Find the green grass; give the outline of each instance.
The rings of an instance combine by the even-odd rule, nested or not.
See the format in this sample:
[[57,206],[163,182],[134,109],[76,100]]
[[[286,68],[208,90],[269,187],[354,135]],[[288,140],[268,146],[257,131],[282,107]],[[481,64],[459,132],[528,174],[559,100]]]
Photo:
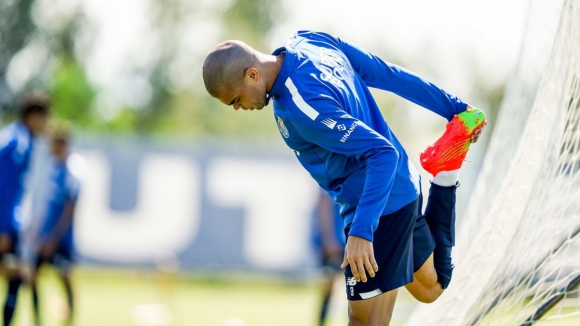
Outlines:
[[[137,270],[77,268],[73,275],[77,306],[74,326],[165,326],[315,326],[319,302],[319,284],[315,282],[294,282],[270,276],[226,274],[218,275],[211,274],[171,275]],[[66,305],[63,292],[54,271],[46,268],[40,275],[39,285],[44,326],[61,326],[66,313]],[[346,313],[347,306],[342,281],[335,285],[336,296],[331,303],[331,311],[328,326],[347,326]],[[23,285],[20,293],[17,313],[13,326],[32,326],[30,289]],[[391,326],[401,326],[416,304],[405,290],[400,290]],[[567,317],[563,319],[548,319],[537,324],[548,326],[566,326],[579,325],[580,316]],[[171,323],[156,323],[152,320],[137,322],[146,317],[161,317],[168,312]],[[577,313],[578,307],[572,307],[557,312],[564,315]],[[226,320],[243,319],[244,323],[225,324]],[[0,291],[5,294],[5,283],[0,281]],[[140,310],[141,314],[135,317],[134,310]]]
[[[157,304],[170,310],[172,322],[164,325],[178,325],[222,326],[227,319],[236,318],[243,320],[247,326],[280,326],[315,325],[319,297],[317,283],[295,283],[273,278],[243,277],[239,278],[198,276],[180,277],[126,270],[109,270],[81,268],[75,271],[73,276],[77,306],[75,320],[75,325],[84,326],[97,326],[161,325],[154,322],[138,324],[132,313],[137,306],[146,310],[146,305]],[[41,297],[41,308],[45,326],[61,325],[66,312],[64,295],[53,271],[46,269],[41,274],[39,280],[39,289]],[[14,325],[19,326],[32,325],[30,290],[25,285],[20,292],[18,308]],[[345,314],[333,313],[333,318],[328,326],[346,325]],[[342,297],[342,292],[337,294]]]
[[[77,306],[74,326],[160,326],[164,325],[179,326],[315,326],[319,302],[319,284],[315,282],[294,282],[270,276],[225,274],[219,275],[210,274],[172,275],[136,270],[77,268],[73,275]],[[40,275],[39,285],[44,326],[61,326],[66,313],[66,305],[63,292],[54,271],[46,268]],[[330,320],[327,326],[346,326],[346,303],[342,282],[337,282],[335,289],[337,295],[331,304]],[[17,313],[13,326],[31,326],[32,322],[30,289],[23,285],[20,293]],[[401,326],[416,304],[405,290],[400,290],[391,326]],[[580,316],[569,318],[544,320],[537,325],[569,326],[578,324]],[[147,317],[170,317],[170,323],[157,323],[153,320],[141,320]],[[561,314],[576,313],[577,307],[562,310]],[[5,294],[5,283],[0,281],[0,291]],[[233,323],[235,319],[244,321],[244,323]],[[136,310],[140,311],[141,315],[134,315]],[[232,320],[231,324],[224,324],[228,320]]]

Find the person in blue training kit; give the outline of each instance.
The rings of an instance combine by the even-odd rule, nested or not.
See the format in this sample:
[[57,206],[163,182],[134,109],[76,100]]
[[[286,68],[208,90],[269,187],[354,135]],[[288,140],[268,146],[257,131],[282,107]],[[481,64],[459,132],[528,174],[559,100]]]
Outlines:
[[30,94],[24,98],[19,108],[19,120],[7,126],[0,131],[0,268],[8,281],[7,294],[3,311],[3,324],[6,326],[10,324],[15,310],[17,300],[18,290],[22,282],[22,277],[19,265],[18,252],[19,235],[20,205],[24,190],[25,176],[29,166],[31,153],[33,149],[33,139],[45,129],[49,114],[49,100],[41,94]]
[[[373,87],[392,92],[426,108],[450,120],[445,135],[428,150],[428,157],[421,160],[431,164],[443,164],[450,158],[464,157],[470,142],[477,140],[485,121],[481,112],[408,70],[389,63],[353,44],[326,33],[301,30],[270,55],[257,51],[241,41],[224,41],[209,51],[203,64],[203,77],[206,89],[214,97],[237,110],[260,110],[272,99],[274,117],[283,138],[307,171],[340,207],[347,238],[343,264],[349,308],[349,325],[389,325],[398,287],[405,286],[420,302],[431,302],[437,299],[448,285],[452,275],[451,249],[454,239],[455,199],[460,163],[434,173],[426,210],[423,215],[419,173],[408,158],[406,152],[385,121],[368,88]],[[477,128],[464,128],[465,117],[477,122]]]
[[71,154],[69,150],[70,146],[70,132],[65,125],[56,127],[51,133],[50,140],[51,157],[49,162],[50,166],[49,178],[43,185],[47,187],[46,198],[40,199],[44,208],[39,233],[36,240],[39,250],[32,270],[30,283],[33,297],[33,305],[35,321],[37,325],[41,324],[39,308],[39,299],[37,283],[37,274],[40,267],[46,263],[56,266],[65,289],[68,306],[68,322],[72,322],[73,312],[73,294],[70,276],[70,272],[73,262],[73,225],[75,208],[79,192],[80,184],[78,169],[78,160],[82,159],[76,154]]
[[342,269],[340,268],[344,255],[345,236],[343,229],[343,222],[340,213],[340,206],[332,202],[330,198],[326,192],[321,191],[316,207],[314,215],[313,236],[313,242],[315,249],[319,256],[319,261],[322,268],[323,276],[323,290],[318,319],[318,325],[323,326],[326,322],[330,300],[333,295],[333,288],[337,273]]

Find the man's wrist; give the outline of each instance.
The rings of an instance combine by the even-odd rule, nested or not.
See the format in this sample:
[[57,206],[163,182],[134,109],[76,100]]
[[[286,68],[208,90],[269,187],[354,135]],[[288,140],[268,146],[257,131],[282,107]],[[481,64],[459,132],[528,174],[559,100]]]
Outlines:
[[371,235],[370,237],[366,235],[357,234],[355,233],[349,232],[349,237],[354,237],[366,240],[370,242],[373,242],[373,238]]

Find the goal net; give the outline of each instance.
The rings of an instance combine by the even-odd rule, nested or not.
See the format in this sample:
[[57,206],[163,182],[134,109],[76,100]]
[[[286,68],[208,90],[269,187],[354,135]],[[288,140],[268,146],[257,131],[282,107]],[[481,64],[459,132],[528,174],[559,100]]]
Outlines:
[[456,267],[451,285],[434,304],[418,306],[406,325],[580,325],[580,302],[578,286],[580,282],[580,0],[535,0],[530,3],[525,36],[517,68],[507,89],[493,132],[483,166],[464,216],[459,217],[456,248],[454,254]]

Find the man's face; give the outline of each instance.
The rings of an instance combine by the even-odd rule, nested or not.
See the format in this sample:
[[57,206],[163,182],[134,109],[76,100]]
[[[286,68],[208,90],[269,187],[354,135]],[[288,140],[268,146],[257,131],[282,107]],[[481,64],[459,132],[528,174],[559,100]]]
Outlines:
[[51,141],[51,152],[55,157],[61,161],[65,161],[68,151],[68,144],[67,146],[68,141],[65,139],[61,137],[54,137]]
[[26,118],[25,123],[33,135],[37,135],[41,133],[45,130],[48,120],[48,114],[38,113],[31,113],[33,114],[29,114]]
[[242,82],[230,89],[224,86],[220,90],[218,98],[224,104],[233,106],[235,110],[243,109],[244,110],[260,110],[266,105],[266,88],[260,79],[257,70],[253,68],[249,68],[246,73]]

